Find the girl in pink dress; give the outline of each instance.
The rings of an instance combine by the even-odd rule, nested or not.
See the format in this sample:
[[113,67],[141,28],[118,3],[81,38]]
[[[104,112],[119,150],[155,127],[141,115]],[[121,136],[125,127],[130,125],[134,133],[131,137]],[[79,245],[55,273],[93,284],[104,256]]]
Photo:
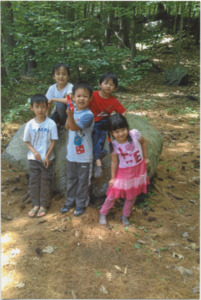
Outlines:
[[123,208],[122,222],[125,226],[129,225],[128,217],[129,217],[137,195],[147,192],[147,184],[149,184],[149,179],[147,175],[146,166],[149,162],[147,150],[147,144],[145,138],[143,138],[138,130],[134,129],[129,132],[129,126],[126,118],[122,115],[117,113],[111,116],[108,120],[108,135],[114,138],[113,142],[110,141],[110,146],[112,154],[111,169],[111,179],[109,182],[109,187],[106,193],[107,197],[100,211],[99,222],[101,225],[107,224],[106,217],[116,200],[123,197],[125,201]]

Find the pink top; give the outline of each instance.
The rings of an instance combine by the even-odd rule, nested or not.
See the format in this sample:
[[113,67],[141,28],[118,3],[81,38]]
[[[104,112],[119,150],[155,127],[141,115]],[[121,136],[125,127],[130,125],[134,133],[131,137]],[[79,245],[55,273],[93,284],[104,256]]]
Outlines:
[[132,142],[127,142],[123,144],[119,144],[115,139],[112,143],[114,149],[112,153],[117,154],[118,154],[119,158],[119,168],[123,168],[132,167],[139,164],[142,161],[143,157],[141,145],[139,141],[141,139],[141,135],[139,131],[135,129],[129,131],[129,133],[133,140]]

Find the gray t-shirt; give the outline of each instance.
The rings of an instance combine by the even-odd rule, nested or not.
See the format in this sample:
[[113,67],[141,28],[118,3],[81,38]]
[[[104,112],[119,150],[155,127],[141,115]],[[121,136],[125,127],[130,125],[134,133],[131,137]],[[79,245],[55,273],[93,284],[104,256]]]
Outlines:
[[77,125],[80,129],[81,130],[75,131],[69,130],[69,137],[67,147],[67,160],[68,160],[72,162],[92,162],[93,160],[93,151],[92,134],[94,123],[94,117],[92,112],[87,108],[87,109],[81,111],[77,111],[77,109],[75,109],[74,114],[74,119]]
[[[41,123],[36,123],[35,118],[30,120],[25,126],[23,142],[29,142],[31,145],[41,156],[42,161],[43,161],[47,152],[50,147],[51,143],[51,140],[58,140],[58,136],[56,123],[52,120],[49,118],[47,116],[45,121]],[[33,153],[29,149],[27,156],[28,160],[36,160]],[[52,151],[50,155],[49,160],[51,160],[55,158],[54,152]]]

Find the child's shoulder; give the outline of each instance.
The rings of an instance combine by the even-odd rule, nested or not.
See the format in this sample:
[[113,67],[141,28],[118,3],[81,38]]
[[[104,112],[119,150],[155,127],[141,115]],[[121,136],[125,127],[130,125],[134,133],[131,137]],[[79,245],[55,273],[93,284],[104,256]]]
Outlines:
[[137,129],[133,129],[129,131],[129,133],[131,136],[131,137],[139,139],[141,138],[141,134]]

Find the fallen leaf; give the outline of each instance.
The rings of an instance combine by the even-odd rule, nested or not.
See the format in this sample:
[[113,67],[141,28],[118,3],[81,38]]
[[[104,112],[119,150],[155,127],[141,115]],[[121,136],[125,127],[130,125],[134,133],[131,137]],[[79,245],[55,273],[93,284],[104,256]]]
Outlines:
[[173,258],[178,257],[180,259],[184,259],[184,256],[173,252],[173,256],[172,254]]
[[42,252],[49,253],[50,254],[54,252],[54,248],[52,246],[48,246],[44,248]]
[[121,272],[122,270],[118,265],[114,265],[115,268]]
[[104,286],[102,285],[100,289],[100,291],[104,293],[104,294],[108,294],[108,292]]

